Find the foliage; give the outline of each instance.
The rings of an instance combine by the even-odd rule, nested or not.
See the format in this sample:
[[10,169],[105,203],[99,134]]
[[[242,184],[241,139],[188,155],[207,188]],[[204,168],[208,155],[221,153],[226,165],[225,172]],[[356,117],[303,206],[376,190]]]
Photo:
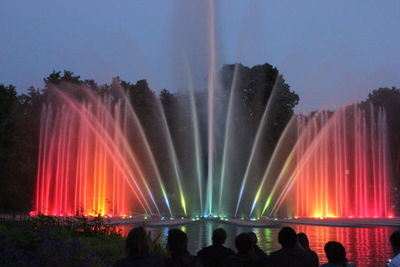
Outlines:
[[[64,218],[58,218],[47,216],[39,216],[29,220],[19,221],[21,220],[5,221],[0,225],[0,266],[40,266],[44,265],[57,266],[109,266],[125,256],[125,239],[117,232],[115,227],[105,223],[103,218],[99,217],[88,219],[84,217]],[[151,245],[151,250],[153,254],[163,258],[167,255],[166,251],[158,242],[158,240],[154,240]]]
[[36,159],[38,151],[38,142],[40,114],[42,103],[42,96],[39,91],[29,87],[27,94],[17,96],[14,87],[0,85],[0,187],[0,210],[4,212],[17,211],[22,212],[26,212],[30,210],[32,206],[32,200],[36,168]]
[[[400,140],[399,136],[400,128],[400,119],[398,115],[400,112],[400,88],[392,87],[393,88],[384,87],[373,90],[368,96],[367,100],[363,104],[365,105],[371,103],[376,107],[382,107],[385,109],[388,123],[389,121],[388,130],[389,150],[391,155],[390,159],[393,166],[392,171],[393,171],[392,175],[397,178],[400,177]],[[400,179],[394,179],[394,189],[393,193],[394,197],[393,202],[397,210],[397,214],[400,214]]]
[[[111,264],[111,260],[105,256],[112,254],[117,251],[105,253],[99,249],[99,254],[96,248],[86,246],[87,240],[82,240],[85,236],[86,231],[80,232],[71,227],[71,223],[58,220],[51,217],[40,216],[39,218],[26,221],[20,221],[6,222],[2,224],[0,243],[0,265],[5,266],[44,266],[48,265],[53,266],[105,266]],[[93,237],[99,245],[99,236]],[[107,243],[107,240],[102,241]]]

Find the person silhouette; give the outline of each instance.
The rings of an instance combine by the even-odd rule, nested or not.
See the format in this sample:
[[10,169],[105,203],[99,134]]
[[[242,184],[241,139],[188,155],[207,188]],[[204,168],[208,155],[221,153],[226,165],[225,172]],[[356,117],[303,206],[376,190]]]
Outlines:
[[264,261],[260,257],[256,256],[252,249],[253,247],[253,242],[251,236],[247,233],[240,233],[235,239],[235,245],[238,251],[235,255],[231,256],[225,261],[224,266],[227,267],[251,267],[266,266]]
[[280,250],[275,251],[271,253],[269,257],[269,262],[270,260],[272,266],[287,267],[304,267],[313,266],[311,256],[297,243],[297,236],[295,230],[290,227],[283,227],[279,232],[278,236],[278,240],[282,247]]
[[201,262],[197,257],[191,256],[187,249],[187,245],[188,241],[186,233],[178,229],[172,229],[168,231],[167,244],[167,250],[170,250],[171,256],[165,260],[165,265],[168,267],[198,267],[202,266]]
[[258,241],[257,236],[254,232],[250,232],[247,234],[249,234],[252,240],[253,248],[255,255],[261,258],[266,259],[268,258],[268,255],[257,245]]
[[324,248],[325,253],[328,260],[328,263],[321,265],[321,267],[343,267],[341,266],[350,267],[355,267],[355,265],[353,264],[349,264],[347,263],[348,261],[346,257],[346,252],[344,247],[341,243],[334,241],[331,241],[327,242]]
[[313,262],[313,266],[319,267],[319,260],[318,256],[315,251],[311,250],[309,246],[309,241],[307,235],[304,233],[298,233],[297,236],[298,243],[299,243],[301,247],[305,249],[308,254],[309,252],[310,257],[311,257]]
[[226,231],[222,228],[218,228],[213,231],[212,238],[212,245],[204,248],[199,251],[197,255],[201,260],[205,267],[218,267],[230,256],[234,255],[235,253],[233,250],[222,245],[226,242],[227,235]]
[[131,230],[128,234],[125,247],[128,255],[124,258],[115,263],[114,266],[119,267],[125,266],[130,267],[130,266],[141,267],[150,267],[165,266],[162,260],[150,254],[150,242],[149,237],[146,231],[143,227],[136,227]]
[[389,261],[388,266],[391,267],[400,267],[400,231],[396,231],[392,233],[390,237],[390,242],[394,253],[394,257]]

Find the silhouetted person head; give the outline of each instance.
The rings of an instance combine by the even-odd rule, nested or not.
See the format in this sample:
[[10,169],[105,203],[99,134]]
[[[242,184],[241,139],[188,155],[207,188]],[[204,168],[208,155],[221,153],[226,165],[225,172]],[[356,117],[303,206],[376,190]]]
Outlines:
[[150,244],[149,238],[147,233],[145,229],[142,227],[136,227],[131,230],[128,235],[126,241],[126,248],[128,255],[133,256],[145,256],[149,254]]
[[278,235],[278,240],[282,247],[285,248],[291,248],[295,246],[297,242],[297,238],[296,233],[294,229],[290,227],[283,227],[280,231]]
[[310,249],[309,245],[309,241],[307,235],[304,233],[301,233],[297,234],[297,239],[300,245],[305,249]]
[[347,262],[345,249],[343,245],[341,243],[333,241],[328,241],[330,242],[327,242],[324,248],[325,253],[329,263],[340,265],[346,265]]
[[173,253],[177,253],[182,252],[187,250],[187,242],[188,242],[186,233],[178,229],[172,229],[168,231],[167,244],[167,249]]
[[223,245],[225,243],[227,236],[227,235],[226,231],[222,228],[218,228],[213,231],[212,239],[213,243],[213,244],[218,245]]
[[392,233],[390,237],[390,240],[392,248],[395,253],[400,253],[400,231],[396,231]]
[[247,234],[251,237],[253,246],[255,246],[257,244],[258,240],[256,234],[254,232],[250,232]]
[[235,239],[235,245],[239,253],[248,253],[251,249],[253,245],[252,240],[252,239],[248,233],[240,233]]

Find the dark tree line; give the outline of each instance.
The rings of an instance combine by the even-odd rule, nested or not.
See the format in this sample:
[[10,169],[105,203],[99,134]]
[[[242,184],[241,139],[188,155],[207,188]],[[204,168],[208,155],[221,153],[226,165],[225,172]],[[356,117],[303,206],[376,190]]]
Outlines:
[[[58,101],[51,87],[66,84],[89,87],[97,95],[111,94],[118,98],[118,89],[125,91],[142,125],[163,175],[168,176],[171,171],[169,164],[169,154],[165,151],[166,143],[163,122],[159,112],[160,106],[164,109],[167,122],[182,170],[183,175],[189,176],[193,168],[187,163],[192,161],[194,147],[193,140],[186,137],[193,136],[192,116],[190,112],[182,112],[190,110],[190,95],[183,93],[173,93],[165,89],[158,93],[150,89],[146,80],[140,80],[135,83],[124,81],[116,77],[108,84],[99,85],[93,80],[84,80],[70,71],[58,72],[54,71],[44,79],[44,88],[39,89],[31,87],[23,94],[17,94],[15,86],[0,85],[0,212],[26,212],[32,209],[38,155],[40,118],[43,103]],[[256,159],[260,166],[265,166],[283,130],[290,119],[299,100],[298,96],[282,78],[276,83],[279,74],[277,69],[268,64],[249,67],[239,65],[224,65],[219,74],[221,87],[220,93],[216,97],[216,109],[221,111],[217,117],[218,129],[225,129],[226,115],[231,90],[235,90],[232,130],[235,134],[232,138],[237,141],[231,152],[240,154],[235,160],[242,161],[247,160],[257,131],[269,99],[274,96],[265,129],[262,133],[260,147],[263,152],[260,157]],[[379,88],[370,94],[368,100],[387,109],[392,144],[391,149],[392,157],[396,166],[396,178],[399,174],[400,160],[400,139],[396,135],[400,129],[400,121],[397,117],[400,100],[400,89]],[[204,170],[206,170],[207,130],[207,91],[195,91],[195,103],[198,115]],[[62,86],[60,88],[80,100],[84,100],[86,95],[72,86]],[[243,174],[245,164],[241,164],[235,171]],[[235,70],[237,74],[235,82],[236,86],[232,86]],[[185,186],[189,187],[195,183],[189,180]],[[131,140],[136,140],[137,136],[130,136]],[[221,152],[217,157],[222,158]]]
[[369,94],[367,100],[361,104],[364,105],[370,103],[377,107],[382,107],[385,109],[387,118],[388,126],[388,134],[389,146],[390,158],[391,162],[388,162],[392,165],[391,171],[391,175],[395,178],[393,179],[394,185],[394,196],[393,202],[398,213],[400,212],[400,134],[400,88],[392,87],[393,88],[383,87],[374,90]]
[[27,94],[17,95],[16,90],[12,85],[6,86],[0,85],[0,189],[0,207],[2,211],[28,211],[32,202],[36,170],[39,134],[40,113],[43,100],[43,95],[40,91],[33,88],[29,88]]

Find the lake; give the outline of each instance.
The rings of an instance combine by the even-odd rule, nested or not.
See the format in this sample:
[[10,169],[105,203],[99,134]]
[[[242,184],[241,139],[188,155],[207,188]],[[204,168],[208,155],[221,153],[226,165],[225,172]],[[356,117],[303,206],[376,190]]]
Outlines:
[[[324,252],[324,246],[326,242],[331,240],[340,242],[345,246],[349,263],[357,264],[357,266],[385,266],[384,264],[392,255],[389,239],[390,234],[396,230],[400,230],[400,228],[380,226],[359,228],[353,227],[342,227],[303,225],[290,224],[289,226],[295,229],[297,233],[303,232],[308,235],[311,249],[317,253],[320,259],[320,263],[326,263],[327,261]],[[226,246],[236,250],[234,244],[234,239],[239,233],[252,231],[255,232],[258,238],[258,244],[265,252],[269,253],[280,248],[277,237],[280,228],[287,225],[271,228],[259,228],[245,227],[213,221],[199,221],[187,225],[170,227],[156,227],[146,228],[150,231],[153,238],[161,234],[160,240],[165,246],[168,230],[172,228],[179,228],[188,234],[188,248],[191,253],[196,254],[201,248],[211,244],[211,236],[214,229],[221,227],[227,231],[228,235]],[[118,227],[120,227],[125,234],[135,225],[123,225]]]

